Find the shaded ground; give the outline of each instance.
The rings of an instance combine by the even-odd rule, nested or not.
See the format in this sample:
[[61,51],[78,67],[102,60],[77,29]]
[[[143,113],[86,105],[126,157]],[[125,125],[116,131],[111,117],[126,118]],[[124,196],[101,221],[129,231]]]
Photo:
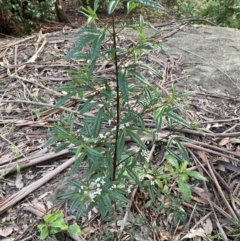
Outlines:
[[[215,237],[229,235],[235,228],[230,221],[233,217],[238,219],[239,201],[239,187],[238,183],[239,165],[239,116],[238,112],[239,94],[238,88],[240,55],[239,39],[240,34],[239,30],[211,27],[196,27],[183,23],[175,23],[162,27],[156,26],[148,31],[150,35],[157,33],[153,38],[162,44],[167,54],[155,53],[148,57],[150,62],[158,67],[163,79],[159,82],[153,82],[158,89],[164,93],[170,90],[172,84],[178,84],[180,91],[196,90],[187,107],[187,117],[189,121],[197,119],[203,120],[201,127],[209,129],[215,133],[204,136],[193,130],[179,130],[179,134],[192,139],[191,145],[186,144],[193,161],[191,168],[196,168],[209,178],[210,182],[204,186],[192,186],[193,192],[193,199],[191,203],[183,203],[182,208],[188,213],[188,223],[184,226],[180,225],[172,226],[174,211],[157,213],[144,206],[148,198],[142,193],[137,193],[131,211],[130,217],[138,215],[141,210],[147,217],[148,223],[139,227],[139,232],[144,233],[149,225],[157,225],[157,230],[152,230],[148,240],[180,240],[184,235],[192,233],[194,240],[204,240],[201,236],[203,232]],[[35,227],[39,218],[48,210],[63,209],[65,214],[67,209],[63,203],[55,207],[55,196],[68,189],[67,182],[69,167],[64,167],[65,171],[55,175],[54,179],[41,184],[39,188],[14,202],[19,197],[25,193],[21,190],[30,190],[30,185],[52,173],[55,169],[71,159],[71,154],[67,152],[60,153],[57,157],[52,148],[42,148],[48,138],[52,123],[59,121],[60,117],[67,117],[69,112],[75,113],[82,104],[79,100],[73,99],[66,104],[64,109],[53,109],[54,105],[62,94],[53,90],[71,80],[67,70],[81,67],[82,63],[78,61],[63,61],[63,58],[76,41],[73,29],[45,35],[39,35],[11,42],[7,45],[0,45],[1,50],[0,87],[0,129],[1,136],[0,149],[0,175],[4,174],[5,170],[11,171],[16,164],[16,159],[21,167],[21,177],[14,172],[0,180],[0,209],[1,217],[0,235],[13,238],[17,240],[39,240]],[[101,240],[101,234],[110,228],[98,219],[94,210],[80,225],[86,234],[81,240],[88,240],[94,236]],[[165,151],[161,146],[157,146],[154,152],[153,163],[158,167],[164,164]],[[126,31],[122,40],[126,44],[132,45],[132,41],[136,41],[136,35],[131,31]],[[104,65],[99,64],[99,73],[103,72],[106,77],[111,75],[111,70],[104,69]],[[75,178],[81,180],[87,167],[83,165]],[[170,130],[164,129],[161,137],[171,134]],[[164,203],[171,206],[163,196],[158,205]],[[31,168],[23,169],[25,165],[30,165],[31,161],[35,161]],[[218,172],[226,182],[227,188],[218,176]],[[178,188],[173,185],[172,192],[176,193]],[[68,216],[69,221],[74,220],[74,216]],[[6,208],[11,201],[13,208]],[[132,227],[126,225],[126,231]],[[218,225],[224,227],[223,232]],[[218,195],[222,191],[224,196]]]

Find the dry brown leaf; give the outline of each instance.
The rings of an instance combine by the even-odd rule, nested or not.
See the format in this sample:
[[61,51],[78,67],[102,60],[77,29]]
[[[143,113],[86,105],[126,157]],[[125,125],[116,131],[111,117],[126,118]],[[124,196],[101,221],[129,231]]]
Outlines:
[[223,139],[219,142],[219,146],[225,146],[226,144],[230,142],[230,138],[228,137],[227,137]]
[[205,164],[208,162],[208,159],[205,151],[197,150],[197,153],[202,160]]
[[0,236],[5,237],[9,236],[13,231],[13,228],[11,227],[4,227],[0,228]]
[[25,174],[24,177],[29,180],[32,180],[35,176],[33,173],[29,172]]
[[32,200],[32,203],[34,207],[43,212],[46,212],[46,209],[44,204],[40,202],[39,202],[37,198],[36,198]]
[[169,241],[170,240],[166,234],[161,231],[159,232],[161,240],[162,241]]
[[213,226],[211,220],[209,218],[205,220],[207,221],[205,222],[204,223],[203,221],[202,226],[206,234],[211,234],[213,230]]
[[6,113],[8,113],[8,114],[12,112],[12,104],[10,102],[7,106],[6,110],[5,108]]
[[24,185],[22,181],[22,175],[21,174],[17,174],[15,183],[16,187],[16,188],[21,189],[22,189],[23,185]]
[[31,92],[31,95],[36,98],[39,94],[39,88],[33,88]]
[[225,170],[226,170],[224,166],[220,164],[219,163],[216,167],[215,165],[215,169],[220,171],[225,172]]
[[182,240],[188,238],[203,237],[205,237],[206,236],[204,230],[201,228],[197,228],[199,229],[191,229],[190,232],[180,239]]
[[200,197],[193,197],[193,200],[199,203],[206,204],[210,203],[207,201],[207,200]]
[[9,160],[11,160],[12,154],[13,153],[9,153],[2,155],[0,158],[0,164],[7,162]]
[[52,193],[52,191],[49,191],[42,194],[42,195],[38,197],[38,200],[40,200]]
[[240,139],[236,138],[230,138],[230,141],[228,142],[233,143],[240,143]]

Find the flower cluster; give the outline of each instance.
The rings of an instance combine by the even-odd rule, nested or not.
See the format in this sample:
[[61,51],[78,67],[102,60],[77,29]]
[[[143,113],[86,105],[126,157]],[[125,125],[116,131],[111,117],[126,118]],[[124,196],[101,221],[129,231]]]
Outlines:
[[142,150],[141,153],[142,156],[147,157],[149,156],[150,152],[149,150]]
[[91,201],[94,202],[94,199],[101,194],[103,185],[105,184],[105,181],[103,177],[98,177],[95,181],[90,184],[90,190],[88,194],[90,198]]

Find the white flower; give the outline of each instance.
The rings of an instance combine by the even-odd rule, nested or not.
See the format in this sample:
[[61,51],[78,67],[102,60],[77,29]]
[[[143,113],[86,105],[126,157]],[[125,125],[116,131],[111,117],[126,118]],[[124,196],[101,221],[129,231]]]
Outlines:
[[99,182],[103,185],[105,184],[105,180],[103,179]]
[[154,185],[155,183],[155,181],[153,180],[151,180],[150,185]]
[[94,198],[96,197],[95,193],[90,193],[89,196],[92,202],[94,202]]
[[102,190],[103,189],[97,188],[95,192],[95,194],[100,195]]

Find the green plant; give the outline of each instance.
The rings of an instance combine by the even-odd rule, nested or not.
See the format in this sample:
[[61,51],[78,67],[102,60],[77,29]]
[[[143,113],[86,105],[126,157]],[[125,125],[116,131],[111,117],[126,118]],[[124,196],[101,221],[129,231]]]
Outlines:
[[238,0],[208,0],[210,1],[203,0],[199,1],[195,0],[186,0],[182,1],[178,1],[176,4],[178,7],[178,17],[182,18],[191,17],[200,18],[198,19],[206,18],[212,22],[216,24],[222,24],[229,27],[240,28],[240,1]]
[[[164,123],[173,130],[179,127],[191,128],[191,124],[175,112],[181,107],[174,100],[182,98],[185,94],[178,94],[174,88],[171,95],[166,99],[162,97],[161,93],[150,81],[161,81],[161,76],[156,67],[143,63],[149,53],[161,53],[163,50],[161,45],[147,38],[145,31],[148,25],[140,15],[138,23],[128,25],[121,23],[117,26],[115,20],[114,11],[120,1],[109,1],[107,8],[109,14],[112,19],[111,25],[107,26],[102,29],[95,27],[84,27],[78,31],[79,39],[75,46],[67,55],[66,59],[72,58],[85,60],[87,64],[81,69],[71,72],[73,81],[66,86],[61,86],[57,90],[69,93],[59,100],[55,107],[62,105],[73,96],[77,96],[83,101],[78,113],[82,116],[78,127],[75,124],[78,118],[72,114],[66,119],[61,118],[59,123],[54,124],[53,136],[46,145],[56,142],[61,142],[56,148],[57,152],[72,145],[69,150],[75,154],[76,160],[70,173],[75,173],[83,161],[87,161],[89,166],[85,179],[80,182],[72,180],[68,181],[75,189],[59,196],[59,199],[73,199],[68,211],[75,212],[78,219],[90,212],[94,207],[98,209],[103,220],[114,223],[116,228],[108,233],[109,240],[119,240],[122,234],[118,229],[117,220],[118,213],[122,213],[129,202],[130,194],[134,187],[138,186],[139,190],[147,193],[149,197],[149,203],[155,203],[156,197],[166,193],[164,187],[159,189],[159,181],[164,174],[155,173],[154,168],[149,161],[148,157],[149,153],[145,142],[146,138],[155,139],[155,131],[160,132]],[[131,46],[118,42],[117,36],[127,27],[137,33],[138,39],[135,45]],[[171,159],[175,169],[170,175],[179,178],[192,175],[185,168],[187,163],[179,164],[180,172],[176,170],[178,165]],[[93,25],[97,18],[98,1],[96,0],[93,9],[89,7],[85,13],[88,17],[87,23]],[[96,72],[98,64],[103,62],[107,63],[108,67],[114,69],[109,78],[105,77]],[[183,158],[177,161],[189,160],[185,150],[181,144],[181,140],[175,138],[175,142],[171,142],[168,147],[172,146],[177,143],[177,148]],[[157,128],[152,130],[146,127],[148,113],[155,113],[153,121]],[[176,219],[183,219],[183,211],[178,208],[180,202],[178,198],[172,198],[175,203]],[[159,3],[149,0],[136,0],[135,2],[162,9]],[[189,200],[189,188],[185,186],[186,180],[179,184],[185,200]],[[112,40],[111,45],[104,45],[106,37]],[[168,184],[171,179],[168,174]],[[151,173],[153,179],[148,178]],[[136,232],[133,227],[132,232]]]
[[69,226],[67,225],[66,224],[62,216],[62,215],[61,211],[57,211],[57,212],[50,214],[45,215],[43,219],[44,219],[44,224],[40,224],[38,225],[38,229],[40,233],[40,237],[42,241],[43,240],[52,235],[56,236],[64,233],[65,232],[66,232],[73,235],[82,235],[83,233],[80,228],[77,224],[73,224]]
[[9,29],[10,21],[14,21],[19,28],[19,32],[21,32],[20,25],[24,30],[25,32],[29,33],[33,31],[33,30],[36,26],[36,20],[41,19],[51,19],[51,20],[55,19],[55,6],[56,0],[42,1],[20,0],[3,0],[5,1],[0,1],[0,9],[6,11],[2,11],[0,18],[5,21],[0,24],[0,28],[4,28],[3,24],[7,25]]
[[206,16],[211,19],[214,23],[218,24],[222,24],[225,26],[233,27],[236,28],[240,28],[240,1],[238,0],[221,0],[215,1],[217,0],[213,0],[209,1],[201,12],[202,16]]

